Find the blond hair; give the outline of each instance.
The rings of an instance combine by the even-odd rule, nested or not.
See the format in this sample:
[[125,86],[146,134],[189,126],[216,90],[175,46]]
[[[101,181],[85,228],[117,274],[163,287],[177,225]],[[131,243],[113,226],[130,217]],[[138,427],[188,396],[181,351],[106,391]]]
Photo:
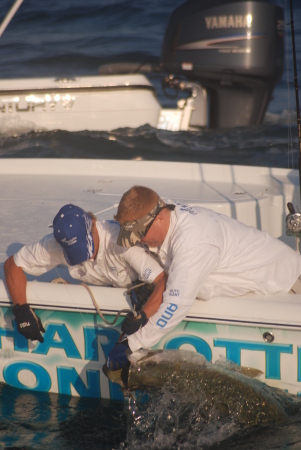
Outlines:
[[87,213],[92,220],[92,224],[91,231],[94,231],[96,227],[96,224],[97,218],[95,214],[89,211],[88,213],[87,211]]
[[118,208],[117,213],[114,217],[122,226],[124,223],[138,219],[146,214],[152,210],[158,201],[160,197],[156,192],[149,188],[144,186],[133,186],[131,189],[124,193],[119,204]]

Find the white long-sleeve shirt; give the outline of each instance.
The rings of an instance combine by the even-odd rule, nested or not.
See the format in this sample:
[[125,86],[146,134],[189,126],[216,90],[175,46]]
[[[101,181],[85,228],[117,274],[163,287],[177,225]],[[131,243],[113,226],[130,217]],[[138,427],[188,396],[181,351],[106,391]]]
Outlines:
[[[158,342],[161,337],[183,320],[196,298],[209,299],[216,296],[231,297],[236,297],[252,292],[256,294],[272,294],[287,293],[301,274],[301,258],[299,254],[285,244],[266,233],[241,223],[236,220],[201,207],[191,207],[177,203],[175,210],[170,213],[170,223],[168,232],[163,243],[159,249],[150,249],[156,253],[160,262],[168,274],[166,289],[163,296],[163,303],[159,309],[146,325],[136,333],[129,337],[129,344],[132,351],[142,347],[147,348]],[[170,317],[164,326],[164,319],[160,320],[164,314]]]
[[117,239],[120,228],[118,222],[102,220],[104,221],[97,221],[96,225],[99,236],[99,250],[95,260],[90,260],[74,266],[68,265],[64,256],[62,248],[53,235],[53,233],[47,235],[37,243],[22,247],[14,256],[15,264],[23,269],[26,273],[38,276],[44,274],[60,264],[66,265],[71,276],[84,282],[96,285],[104,285],[118,287],[128,287],[138,278],[145,282],[152,283],[155,279],[164,270],[158,262],[142,248],[136,247],[127,249],[117,245]]

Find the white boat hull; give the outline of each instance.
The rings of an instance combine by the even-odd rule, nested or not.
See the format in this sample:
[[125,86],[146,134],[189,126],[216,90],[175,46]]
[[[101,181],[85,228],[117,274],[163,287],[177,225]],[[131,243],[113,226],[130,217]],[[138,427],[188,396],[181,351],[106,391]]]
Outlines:
[[[0,381],[21,389],[79,396],[118,399],[122,399],[123,395],[118,385],[112,384],[103,374],[102,367],[110,351],[119,337],[121,317],[114,326],[107,326],[96,312],[89,294],[83,286],[69,285],[61,285],[39,282],[30,282],[27,291],[29,303],[34,307],[45,326],[44,343],[29,342],[17,332],[9,300],[2,282],[0,282],[0,303],[1,307],[0,330],[1,338]],[[288,295],[242,297],[238,299],[216,298],[207,302],[196,301],[186,319],[171,332],[166,335],[154,348],[171,349],[187,349],[197,351],[213,362],[223,359],[227,359],[238,365],[257,369],[262,372],[259,379],[271,386],[284,389],[293,394],[301,394],[301,353],[300,349],[301,325],[301,295]],[[126,301],[124,289],[93,287],[92,292],[106,319],[112,321],[119,310],[129,307]]]
[[[35,242],[50,231],[48,227],[59,208],[65,203],[72,202],[94,213],[101,219],[112,219],[121,196],[133,184],[144,184],[158,191],[164,199],[172,198],[186,203],[202,205],[267,231],[294,247],[296,241],[285,234],[286,203],[291,202],[295,205],[299,204],[298,172],[294,170],[236,166],[135,161],[2,159],[0,167],[0,204],[1,210],[0,261],[0,334],[1,338],[0,361],[0,380],[18,388],[83,396],[122,399],[122,393],[117,385],[111,385],[102,372],[102,364],[119,335],[121,318],[113,328],[105,325],[97,313],[87,290],[70,278],[66,269],[60,267],[36,280],[28,275],[28,301],[35,309],[41,318],[46,330],[44,343],[29,342],[16,332],[10,303],[3,280],[3,261],[23,245]],[[269,385],[285,389],[294,394],[301,392],[301,296],[285,294],[271,297],[250,295],[233,299],[219,297],[206,302],[196,300],[185,321],[161,340],[155,348],[184,348],[195,349],[214,362],[222,357],[241,365],[259,369],[262,373],[260,379]],[[129,307],[123,289],[104,287],[90,287],[100,308],[111,320],[121,308]],[[67,285],[53,284],[49,282],[60,276],[73,284]]]

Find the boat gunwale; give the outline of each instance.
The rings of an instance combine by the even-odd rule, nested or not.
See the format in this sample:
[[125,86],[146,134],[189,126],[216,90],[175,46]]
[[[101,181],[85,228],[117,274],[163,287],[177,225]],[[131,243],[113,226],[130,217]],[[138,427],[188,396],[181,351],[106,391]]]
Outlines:
[[76,93],[84,91],[93,92],[109,91],[116,90],[146,90],[150,91],[155,92],[155,88],[150,85],[144,85],[125,85],[95,86],[85,87],[87,86],[77,87],[69,86],[59,87],[55,88],[55,87],[48,88],[22,89],[0,90],[0,95],[5,95],[24,94],[24,95],[28,94],[39,93],[47,91],[47,93],[55,93],[65,91],[76,92]]

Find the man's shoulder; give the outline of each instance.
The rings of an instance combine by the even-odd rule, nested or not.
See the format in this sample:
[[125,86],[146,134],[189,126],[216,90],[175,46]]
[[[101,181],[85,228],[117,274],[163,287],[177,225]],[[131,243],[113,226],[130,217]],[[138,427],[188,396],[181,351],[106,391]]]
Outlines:
[[198,215],[206,213],[206,208],[196,205],[190,205],[176,201],[174,202],[175,206],[175,210],[174,210],[177,216],[191,217],[198,216]]
[[176,219],[176,227],[189,227],[198,229],[201,222],[202,226],[209,225],[210,227],[215,223],[219,223],[221,219],[221,215],[218,213],[208,208],[197,205],[188,205],[179,203],[176,207],[174,212]]
[[60,245],[55,238],[54,239],[53,233],[51,233],[46,235],[36,244],[41,246],[47,250],[61,250],[61,246]]
[[53,236],[52,233],[45,236],[37,242],[32,244],[23,246],[14,256],[15,263],[19,266],[28,265],[42,265],[46,261],[48,263],[54,259],[57,261],[58,259],[62,259],[63,251],[60,245]]
[[199,206],[191,206],[177,202],[177,205],[174,211],[174,214],[171,225],[172,229],[170,236],[172,246],[174,250],[186,249],[187,250],[195,247],[196,244],[203,240],[203,234],[201,231],[204,225],[208,226],[208,221],[211,222],[208,216],[206,208],[203,208]]
[[37,250],[41,248],[48,249],[46,250],[51,250],[60,249],[61,247],[59,243],[56,240],[53,235],[53,233],[50,233],[41,238],[40,240],[31,244],[24,245],[17,253],[18,253],[22,250],[26,250],[29,249],[32,251],[33,249]]
[[97,229],[99,234],[101,250],[105,252],[108,251],[116,255],[120,255],[124,253],[127,249],[118,245],[117,241],[120,229],[120,226],[118,222],[114,220],[102,220],[97,222]]
[[100,240],[108,242],[109,241],[117,245],[117,240],[120,229],[120,226],[118,222],[114,220],[102,220],[96,222],[98,231],[99,232]]

